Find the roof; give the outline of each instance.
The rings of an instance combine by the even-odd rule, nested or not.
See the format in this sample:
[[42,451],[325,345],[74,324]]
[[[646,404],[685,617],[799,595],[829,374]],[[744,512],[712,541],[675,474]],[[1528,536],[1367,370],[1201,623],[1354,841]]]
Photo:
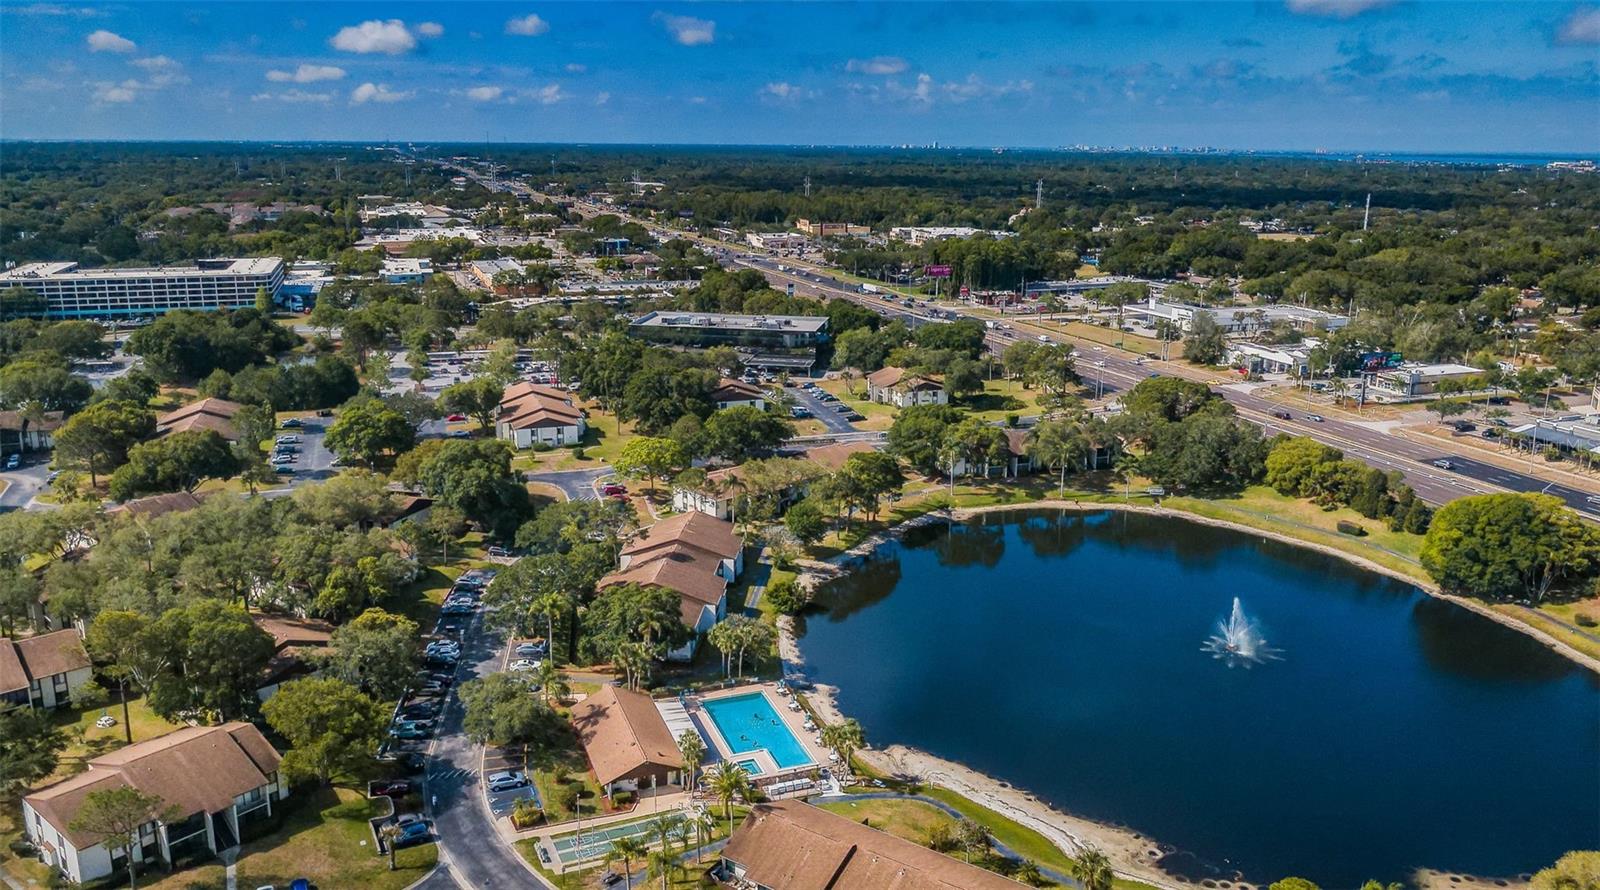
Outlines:
[[842,442],[808,449],[801,454],[802,459],[819,464],[833,471],[838,471],[852,454],[872,452],[876,450],[871,443],[863,441]]
[[499,404],[500,421],[513,429],[519,429],[546,426],[561,426],[576,425],[583,417],[583,411],[572,404],[570,393],[549,386],[527,382],[518,382],[506,388]]
[[237,259],[217,259],[197,260],[194,265],[180,266],[82,269],[76,262],[57,262],[31,263],[0,273],[0,281],[21,281],[51,278],[86,279],[132,279],[188,277],[202,276],[212,277],[272,274],[283,266],[283,260],[275,256]]
[[149,496],[126,501],[107,510],[107,515],[157,516],[194,509],[201,504],[201,499],[191,492],[175,492]]
[[631,327],[664,327],[715,328],[725,330],[761,331],[766,330],[816,334],[828,326],[829,319],[825,316],[745,315],[670,311],[647,313],[632,322]]
[[19,640],[0,638],[0,694],[29,689],[31,681],[90,667],[92,663],[77,630],[67,629]]
[[157,417],[156,424],[159,435],[192,430],[214,430],[227,439],[237,440],[238,434],[230,419],[246,406],[239,403],[216,398],[204,398]]
[[598,781],[602,784],[613,782],[644,766],[652,765],[670,768],[682,768],[685,764],[668,727],[648,695],[611,686],[605,686],[571,708],[572,722]]
[[[47,432],[59,429],[64,423],[64,414],[60,411],[50,411],[42,414],[38,419],[28,420],[27,429]],[[22,430],[24,419],[22,412],[16,411],[0,411],[0,430]]]
[[502,406],[519,401],[530,395],[537,395],[564,404],[571,404],[571,393],[552,386],[525,381],[521,381],[510,385],[504,390],[500,404]]
[[334,627],[331,623],[316,619],[308,619],[289,616],[269,615],[256,613],[251,616],[253,622],[262,630],[271,635],[276,649],[294,646],[326,646],[331,638]]
[[570,410],[562,410],[560,406],[540,404],[532,404],[524,406],[519,406],[519,410],[511,416],[503,418],[502,422],[512,429],[521,429],[548,426],[575,426],[582,418],[581,412]]
[[1015,890],[1023,885],[1004,877],[800,801],[789,800],[756,805],[730,839],[721,856],[744,867],[746,879],[772,890]]
[[674,546],[665,552],[631,563],[627,568],[608,574],[599,581],[596,588],[602,590],[616,585],[629,583],[666,588],[680,595],[680,615],[686,625],[695,627],[705,606],[715,606],[726,596],[727,581],[715,573],[719,560],[713,555],[689,546]]
[[925,386],[942,387],[942,381],[935,376],[915,373],[903,368],[889,366],[869,374],[866,379],[871,387],[894,389],[901,389]]
[[716,402],[741,401],[763,399],[767,396],[764,391],[758,387],[740,380],[723,377],[719,382],[717,386],[711,393],[712,400]]
[[698,511],[687,511],[659,521],[641,531],[622,548],[623,556],[651,551],[667,543],[683,543],[723,558],[733,559],[743,550],[743,543],[735,534],[731,523]]
[[79,849],[95,845],[100,839],[68,828],[85,797],[92,791],[129,786],[161,797],[165,805],[175,807],[184,817],[199,812],[216,812],[231,806],[237,796],[267,784],[282,759],[253,724],[234,722],[218,726],[186,728],[88,760],[89,770],[29,794],[23,799]]
[[1021,457],[1026,456],[1029,437],[1029,430],[1009,428],[1004,431],[1007,440],[1008,450],[1011,455]]
[[239,438],[237,430],[230,420],[223,416],[207,413],[194,413],[158,427],[157,435],[161,436],[190,431],[213,431],[223,438],[233,442]]

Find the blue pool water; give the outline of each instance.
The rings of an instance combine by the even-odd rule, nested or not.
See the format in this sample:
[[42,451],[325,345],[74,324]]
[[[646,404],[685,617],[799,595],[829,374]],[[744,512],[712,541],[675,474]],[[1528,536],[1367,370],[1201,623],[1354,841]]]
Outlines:
[[761,771],[757,761],[753,760],[742,760],[737,762],[737,766],[749,773],[753,775],[759,775]]
[[734,754],[742,754],[765,749],[780,769],[802,766],[813,762],[767,699],[760,691],[747,694],[706,701],[703,706]]

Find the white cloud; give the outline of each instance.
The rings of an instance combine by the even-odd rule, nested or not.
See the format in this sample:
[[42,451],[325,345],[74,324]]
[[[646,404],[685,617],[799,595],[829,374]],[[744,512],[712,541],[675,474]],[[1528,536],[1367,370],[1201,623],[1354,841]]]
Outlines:
[[532,98],[542,104],[547,105],[553,105],[566,99],[567,95],[558,84],[550,84],[533,92]]
[[164,54],[132,60],[128,63],[152,73],[177,70],[183,67],[177,62]]
[[138,86],[144,89],[157,89],[176,84],[189,84],[189,78],[183,71],[183,65],[164,55],[135,59],[129,63],[148,72],[148,80]]
[[759,91],[762,97],[784,101],[806,99],[815,96],[814,92],[806,88],[787,82],[769,82]]
[[415,95],[415,91],[392,91],[387,84],[376,84],[369,81],[360,85],[351,92],[350,99],[352,104],[364,104],[368,102],[389,103],[399,102],[411,98]]
[[581,74],[587,72],[587,66],[581,63],[577,63],[569,63],[564,66],[564,70],[568,73],[577,74]]
[[479,102],[491,102],[500,99],[504,93],[503,88],[498,86],[481,86],[468,89],[465,93],[469,99]]
[[266,79],[275,82],[310,83],[342,79],[346,74],[345,70],[336,66],[311,64],[301,64],[294,71],[270,70],[266,73]]
[[876,75],[889,75],[901,73],[907,69],[908,64],[904,58],[889,56],[878,56],[866,59],[850,59],[846,65],[846,70],[853,73],[862,73]]
[[1587,7],[1574,10],[1561,26],[1557,36],[1557,42],[1564,44],[1574,44],[1595,45],[1600,44],[1600,7]]
[[135,51],[137,45],[132,41],[108,30],[101,29],[93,32],[87,36],[86,41],[91,52],[105,52],[128,53]]
[[505,23],[505,33],[514,35],[527,36],[539,36],[548,32],[550,28],[549,24],[538,15],[531,13],[525,16],[512,18]]
[[715,21],[686,16],[674,15],[658,11],[652,16],[653,20],[662,24],[677,43],[686,46],[708,45],[714,43],[716,25]]
[[396,55],[412,50],[416,44],[415,38],[400,19],[365,21],[359,25],[343,27],[332,39],[331,44],[334,48],[344,51],[363,54],[378,53]]
[[1286,0],[1286,6],[1292,13],[1347,19],[1369,11],[1382,8],[1391,4],[1394,0]]
[[41,16],[69,16],[85,18],[100,16],[102,13],[98,10],[82,7],[68,7],[52,3],[35,3],[24,6],[16,7],[4,7],[0,12],[11,14]]
[[594,104],[598,106],[603,106],[608,104],[611,98],[611,93],[607,91],[602,91],[595,96]]
[[250,98],[255,102],[272,101],[300,104],[317,103],[329,103],[333,98],[333,94],[329,92],[309,92],[295,88],[276,93],[263,93],[254,95]]
[[443,25],[438,22],[421,22],[416,26],[415,30],[418,35],[429,38],[436,38],[442,36],[445,30]]
[[93,97],[96,102],[103,103],[128,103],[136,100],[141,85],[138,81],[129,79],[120,83],[102,82],[95,85]]

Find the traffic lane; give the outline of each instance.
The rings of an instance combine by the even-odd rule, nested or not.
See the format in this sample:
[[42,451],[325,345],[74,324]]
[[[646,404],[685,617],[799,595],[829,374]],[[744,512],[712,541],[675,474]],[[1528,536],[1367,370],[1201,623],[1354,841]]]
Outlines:
[[484,890],[517,890],[546,887],[499,835],[485,797],[481,776],[482,750],[463,733],[464,710],[456,693],[461,683],[499,671],[504,643],[499,634],[486,627],[481,610],[473,619],[462,642],[462,657],[456,668],[437,738],[430,746],[426,788],[441,855],[460,884]]
[[1486,482],[1519,492],[1546,493],[1560,498],[1574,509],[1592,516],[1600,516],[1600,506],[1588,501],[1592,493],[1516,473],[1495,465],[1484,463],[1473,458],[1450,455],[1449,459],[1453,469],[1468,478]]

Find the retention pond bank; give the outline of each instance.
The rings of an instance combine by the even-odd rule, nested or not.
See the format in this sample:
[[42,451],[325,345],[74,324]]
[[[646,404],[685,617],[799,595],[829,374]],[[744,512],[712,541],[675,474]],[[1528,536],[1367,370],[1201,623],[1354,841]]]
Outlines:
[[[1594,846],[1600,821],[1600,688],[1595,675],[1516,630],[1336,557],[1241,532],[1154,514],[1038,510],[988,514],[913,529],[822,590],[821,607],[798,624],[798,645],[811,679],[837,688],[837,710],[860,720],[875,746],[907,745],[1022,788],[1074,815],[1131,829],[1171,846],[1150,861],[1190,878],[1265,882],[1294,873],[1333,887],[1354,887],[1366,878],[1405,879],[1421,868],[1514,878],[1548,864],[1567,850]],[[1220,658],[1214,641],[1237,596],[1264,645],[1257,659]]]

